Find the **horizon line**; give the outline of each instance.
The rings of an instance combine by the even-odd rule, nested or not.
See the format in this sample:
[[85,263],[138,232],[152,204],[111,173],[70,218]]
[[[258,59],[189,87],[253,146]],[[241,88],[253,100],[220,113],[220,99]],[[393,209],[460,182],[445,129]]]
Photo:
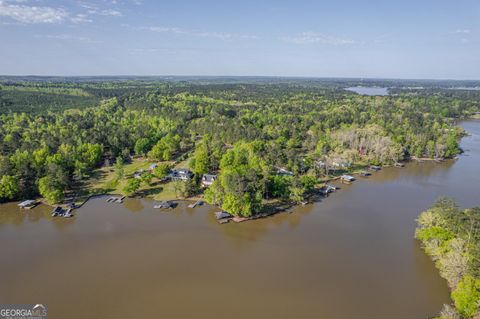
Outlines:
[[149,75],[127,74],[108,75],[104,74],[102,75],[57,75],[53,74],[49,75],[23,74],[0,74],[0,77],[30,77],[47,78],[51,77],[70,78],[105,78],[140,77],[150,78],[171,77],[175,77],[182,78],[180,77],[217,78],[269,78],[292,79],[333,79],[356,80],[387,80],[434,81],[480,81],[480,78],[476,79],[461,78],[423,78],[393,77],[374,77],[366,76],[368,77],[351,76],[347,77],[341,76],[311,76],[289,75],[183,75],[179,74],[171,75]]

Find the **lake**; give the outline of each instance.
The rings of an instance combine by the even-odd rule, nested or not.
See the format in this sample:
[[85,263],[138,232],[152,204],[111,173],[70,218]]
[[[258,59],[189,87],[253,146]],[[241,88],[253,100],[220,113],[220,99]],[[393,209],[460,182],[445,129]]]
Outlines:
[[357,86],[355,87],[351,87],[345,88],[345,90],[354,92],[360,95],[377,96],[385,96],[389,95],[388,90],[388,88],[384,87],[369,87]]
[[127,199],[124,204],[106,203],[103,196],[87,202],[72,219],[52,219],[49,215],[51,208],[40,206],[30,211],[21,211],[12,203],[0,205],[0,301],[5,304],[43,303],[48,306],[49,318],[135,318],[139,317],[168,318],[338,318],[375,319],[426,318],[439,312],[443,303],[450,302],[447,285],[414,238],[415,218],[440,195],[454,196],[462,207],[479,205],[478,188],[480,184],[480,121],[468,121],[461,124],[473,135],[463,138],[462,145],[466,152],[458,161],[412,163],[403,168],[386,168],[369,178],[362,178],[320,202],[296,208],[291,214],[283,213],[269,218],[237,224],[218,225],[212,214],[219,209],[206,205],[191,209],[183,202],[174,211],[166,212],[152,209],[154,202],[148,199]]

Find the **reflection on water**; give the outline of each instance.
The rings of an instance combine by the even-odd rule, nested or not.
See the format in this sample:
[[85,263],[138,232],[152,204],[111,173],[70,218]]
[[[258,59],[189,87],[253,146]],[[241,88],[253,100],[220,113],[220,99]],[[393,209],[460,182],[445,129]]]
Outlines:
[[231,318],[257,317],[274,318],[425,318],[438,312],[449,297],[447,286],[413,237],[416,216],[440,195],[454,196],[464,206],[479,205],[479,199],[472,195],[480,183],[478,163],[480,156],[480,122],[471,121],[463,124],[473,135],[464,139],[462,144],[468,153],[457,161],[412,163],[403,168],[387,168],[369,178],[361,178],[321,202],[296,208],[292,212],[246,223],[219,225],[212,214],[218,209],[204,204],[192,209],[182,202],[172,211],[153,209],[154,201],[147,199],[127,199],[123,205],[108,203],[101,197],[87,202],[72,219],[52,218],[48,207],[40,206],[30,211],[20,210],[13,204],[0,205],[0,300],[4,303],[46,303],[52,318],[128,318],[132,317],[213,318],[224,316]]
[[132,212],[141,212],[145,208],[141,200],[128,200],[124,202],[125,209],[126,208]]
[[[36,209],[24,210],[19,208],[16,203],[7,203],[0,205],[0,230],[6,225],[13,225],[19,228],[26,224],[38,223],[42,220],[54,221],[52,220],[55,219],[51,217],[51,208],[44,205],[40,205],[34,208]],[[53,224],[58,230],[62,230],[74,223],[74,218],[56,218]]]

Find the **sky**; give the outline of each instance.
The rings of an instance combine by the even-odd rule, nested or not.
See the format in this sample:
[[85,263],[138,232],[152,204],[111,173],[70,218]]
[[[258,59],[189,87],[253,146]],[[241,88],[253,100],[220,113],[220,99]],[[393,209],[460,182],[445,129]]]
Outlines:
[[378,0],[295,1],[273,0],[178,0],[162,1],[135,0],[59,1],[37,0],[0,0],[0,75],[172,75],[267,76],[455,79],[480,79],[480,0],[404,0],[400,1]]

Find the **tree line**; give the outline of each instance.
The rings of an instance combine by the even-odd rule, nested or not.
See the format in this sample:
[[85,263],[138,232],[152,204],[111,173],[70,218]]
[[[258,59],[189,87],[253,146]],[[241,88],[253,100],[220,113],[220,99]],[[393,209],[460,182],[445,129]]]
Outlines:
[[[218,204],[235,214],[247,216],[261,210],[265,199],[276,198],[301,201],[319,179],[338,169],[337,163],[388,164],[410,156],[440,158],[455,156],[459,151],[458,141],[464,132],[454,125],[454,117],[466,116],[475,110],[471,100],[460,100],[456,103],[438,96],[422,97],[405,95],[380,97],[358,96],[331,85],[323,87],[285,83],[229,83],[211,84],[161,82],[158,86],[131,81],[122,83],[108,82],[76,84],[88,93],[96,87],[105,100],[90,107],[50,111],[46,110],[26,113],[14,112],[0,115],[0,200],[5,201],[39,194],[54,202],[61,201],[65,191],[89,175],[106,161],[113,163],[120,159],[125,162],[135,155],[161,162],[190,158],[190,166],[196,175],[194,181],[198,184],[203,173],[217,174],[218,178],[205,194],[210,202]],[[123,92],[116,97],[105,99],[110,89]],[[279,168],[291,171],[292,175],[277,174]]]

